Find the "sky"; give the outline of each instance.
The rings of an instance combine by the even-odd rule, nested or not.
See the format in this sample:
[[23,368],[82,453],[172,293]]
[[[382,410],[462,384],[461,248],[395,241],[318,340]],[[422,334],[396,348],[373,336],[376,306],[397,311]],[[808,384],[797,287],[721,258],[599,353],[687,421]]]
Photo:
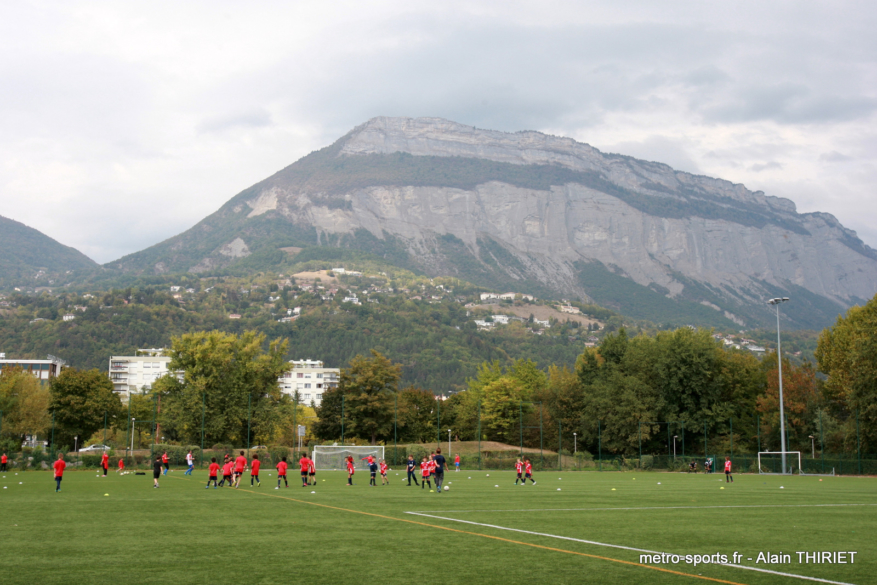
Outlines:
[[375,116],[436,116],[483,128],[508,131],[535,130],[571,137],[604,150],[662,162],[681,170],[722,178],[795,201],[800,212],[828,211],[877,249],[877,33],[877,4],[864,2],[659,2],[447,1],[211,2],[11,2],[0,5],[0,215],[19,220],[103,263],[147,247],[190,228],[234,195]]

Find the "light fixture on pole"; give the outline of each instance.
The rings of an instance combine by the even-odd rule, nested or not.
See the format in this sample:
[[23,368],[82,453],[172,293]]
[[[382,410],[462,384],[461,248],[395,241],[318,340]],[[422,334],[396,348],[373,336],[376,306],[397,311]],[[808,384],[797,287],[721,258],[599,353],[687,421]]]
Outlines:
[[815,459],[815,436],[813,435],[808,436],[811,440],[812,454],[812,458]]
[[777,328],[777,335],[778,343],[777,348],[778,370],[779,392],[780,431],[781,445],[781,463],[782,473],[786,474],[786,440],[784,416],[783,384],[782,371],[781,341],[780,334],[779,307],[781,303],[789,301],[789,297],[777,297],[767,301],[768,304],[772,305],[776,308]]
[[131,444],[131,451],[133,452],[134,435],[134,431],[135,423],[136,418],[132,417],[132,421]]
[[577,433],[575,432],[573,433],[574,437],[574,457],[577,453],[577,441],[576,436],[577,438]]
[[451,435],[452,431],[449,427],[448,432],[448,455],[450,458],[451,452]]
[[674,435],[673,438],[673,454],[674,462],[676,459],[676,439],[679,437]]
[[78,452],[78,436],[74,436],[74,451]]

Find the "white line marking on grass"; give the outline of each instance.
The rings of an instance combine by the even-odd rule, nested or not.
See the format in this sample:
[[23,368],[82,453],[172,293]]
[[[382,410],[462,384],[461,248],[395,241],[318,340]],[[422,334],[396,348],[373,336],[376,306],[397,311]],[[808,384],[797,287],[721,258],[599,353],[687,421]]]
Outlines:
[[[662,554],[662,552],[625,546],[551,534],[512,528],[495,525],[439,516],[416,512],[404,512],[407,514],[460,523],[538,536],[576,542],[598,546],[650,554]],[[801,575],[729,563],[712,563],[717,565],[747,570],[793,578],[835,585],[854,585],[849,583],[829,580]]]
[[[764,505],[729,505],[707,506],[677,506],[655,507],[620,507],[598,508],[575,508],[553,509],[502,509],[488,510],[484,509],[464,510],[441,510],[442,513],[470,513],[474,512],[481,513],[508,512],[535,512],[558,511],[564,512],[573,511],[629,511],[652,510],[685,510],[718,509],[761,508],[838,507],[854,507],[877,506],[873,503],[842,503],[838,504]],[[425,511],[413,511],[407,513],[430,512],[435,510],[427,510]]]

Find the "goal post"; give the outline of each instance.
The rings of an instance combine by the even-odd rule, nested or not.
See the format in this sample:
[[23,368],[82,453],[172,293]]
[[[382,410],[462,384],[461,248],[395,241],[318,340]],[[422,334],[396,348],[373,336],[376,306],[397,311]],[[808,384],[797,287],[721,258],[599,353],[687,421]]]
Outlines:
[[[802,470],[802,456],[800,451],[781,451],[771,452],[767,451],[758,453],[758,470],[759,474],[768,475],[787,475],[794,474],[796,470],[800,474]],[[782,463],[782,459],[785,454],[787,471],[783,474]]]
[[368,463],[362,459],[366,459],[370,454],[378,461],[384,459],[384,446],[323,446],[319,445],[314,447],[313,454],[313,461],[317,470],[346,470],[346,465],[345,461],[348,456],[353,456],[356,470],[367,470]]

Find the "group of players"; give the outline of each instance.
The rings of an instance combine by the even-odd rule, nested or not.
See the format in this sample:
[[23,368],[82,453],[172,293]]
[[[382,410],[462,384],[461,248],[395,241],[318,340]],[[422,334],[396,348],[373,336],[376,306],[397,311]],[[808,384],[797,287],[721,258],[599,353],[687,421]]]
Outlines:
[[[225,486],[239,488],[242,478],[247,470],[250,470],[251,486],[262,487],[259,475],[261,464],[258,454],[254,455],[249,463],[242,450],[239,456],[233,459],[226,453],[222,467],[214,456],[210,462],[208,480],[205,490],[209,488],[212,481],[214,489]],[[316,485],[316,471],[314,461],[304,453],[299,461],[301,471],[302,487],[306,487],[310,485]],[[288,465],[287,457],[283,456],[275,467],[278,473],[276,490],[280,488],[282,482],[288,489],[289,485],[287,477]],[[220,469],[222,473],[222,480],[218,480]]]

